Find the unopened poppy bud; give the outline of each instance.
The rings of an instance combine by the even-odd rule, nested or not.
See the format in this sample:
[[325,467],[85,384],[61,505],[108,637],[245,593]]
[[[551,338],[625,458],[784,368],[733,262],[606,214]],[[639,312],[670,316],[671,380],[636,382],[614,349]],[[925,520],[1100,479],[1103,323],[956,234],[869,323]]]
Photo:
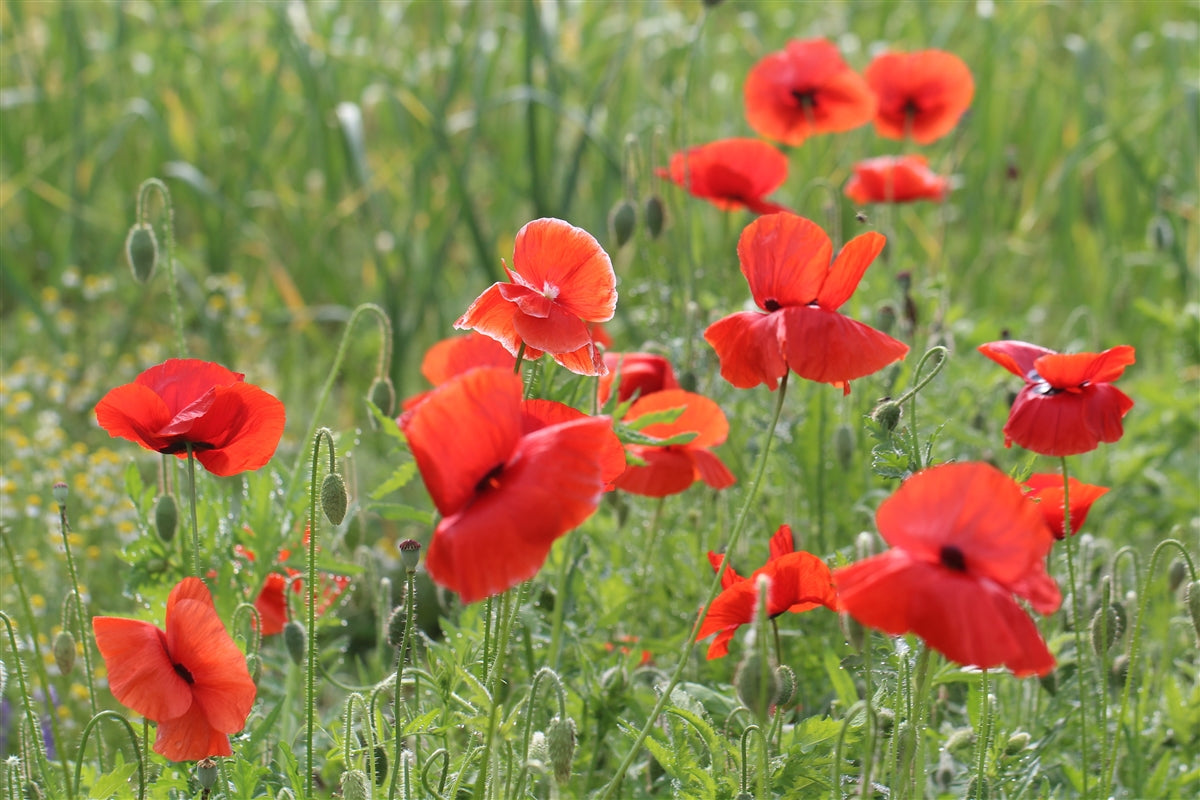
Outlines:
[[946,751],[952,754],[971,745],[975,739],[975,735],[973,729],[968,727],[963,727],[953,731],[947,739],[944,747]]
[[344,519],[347,511],[348,501],[345,483],[340,474],[331,471],[325,476],[320,491],[320,499],[323,512],[329,521],[335,526],[339,526]]
[[376,377],[369,390],[368,398],[371,403],[376,406],[385,417],[391,417],[396,404],[396,394],[394,386],[389,377],[385,376]]
[[656,238],[661,234],[665,224],[665,208],[662,198],[656,193],[652,193],[644,200],[644,217],[647,230],[652,238]]
[[164,494],[157,498],[154,511],[155,523],[155,528],[160,539],[164,542],[171,542],[176,532],[178,517],[177,503],[171,494]]
[[1193,627],[1198,637],[1200,637],[1200,580],[1189,582],[1185,594],[1185,598]]
[[1114,608],[1115,604],[1110,604],[1097,609],[1092,619],[1090,627],[1090,633],[1093,649],[1097,655],[1101,655],[1111,647],[1121,632],[1121,620]]
[[1038,680],[1044,690],[1045,689],[1051,696],[1056,695],[1058,687],[1057,676],[1057,672],[1053,671],[1043,676],[1039,676]]
[[1172,247],[1174,239],[1174,232],[1169,222],[1161,213],[1154,215],[1149,222],[1148,231],[1148,238],[1152,246],[1159,251],[1166,251]]
[[377,786],[382,786],[385,782],[389,763],[386,750],[383,746],[376,745],[374,749],[374,759],[375,781]]
[[876,327],[884,333],[889,333],[895,326],[897,315],[895,307],[890,303],[884,303],[876,310]]
[[527,755],[527,762],[532,764],[543,765],[549,762],[549,753],[545,733],[541,731],[534,731],[530,738],[529,749]]
[[861,653],[865,644],[866,638],[866,631],[864,626],[847,613],[838,614],[840,623],[845,640],[856,653]]
[[843,423],[835,428],[833,441],[835,457],[841,469],[846,472],[853,466],[854,446],[854,434],[851,427]]
[[64,482],[59,481],[54,484],[52,491],[54,500],[58,506],[60,511],[66,506],[68,495],[68,485]]
[[55,637],[52,648],[54,660],[61,675],[67,675],[72,671],[76,657],[76,642],[74,637],[68,630],[61,630]]
[[1187,576],[1187,568],[1185,562],[1181,560],[1175,560],[1171,565],[1168,573],[1169,589],[1171,593],[1175,593],[1183,583]]
[[765,673],[757,650],[751,650],[738,667],[734,682],[740,701],[760,719],[765,719],[774,700],[781,693],[781,680],[775,669],[770,666]]
[[147,283],[153,276],[158,260],[158,244],[152,227],[143,223],[137,223],[130,228],[126,241],[126,256],[135,280],[143,284]]
[[555,716],[551,721],[546,734],[547,746],[549,758],[557,783],[561,786],[569,782],[576,743],[576,733],[575,724],[572,718]]
[[261,660],[256,653],[247,653],[246,658],[247,668],[253,682],[257,685],[261,674]]
[[403,646],[404,635],[407,624],[405,607],[401,605],[394,608],[388,618],[387,633],[387,640],[388,644],[397,649]]
[[1030,745],[1031,737],[1029,733],[1022,731],[1017,731],[1010,736],[1005,746],[1005,754],[1011,756],[1015,755],[1026,749]]
[[340,781],[341,795],[344,800],[368,800],[371,796],[371,788],[368,777],[361,769],[351,769],[342,774]]
[[419,561],[421,545],[416,540],[410,539],[401,541],[398,546],[400,551],[402,561],[405,568],[410,573],[415,572]]
[[1129,658],[1127,654],[1121,653],[1114,658],[1110,666],[1109,677],[1114,686],[1121,686],[1126,682],[1129,669]]
[[211,758],[205,758],[198,761],[196,765],[196,769],[197,779],[202,788],[207,792],[211,790],[216,783],[218,776],[218,768],[215,759]]
[[780,665],[775,670],[776,676],[779,680],[779,689],[777,695],[773,698],[773,703],[776,707],[789,705],[795,698],[797,690],[797,678],[795,672],[787,665]]
[[636,223],[636,209],[633,203],[626,199],[622,199],[611,209],[608,220],[610,231],[618,248],[624,246],[632,237]]
[[856,560],[864,560],[876,554],[876,537],[868,531],[862,531],[855,537],[855,550]]
[[875,407],[871,413],[871,418],[885,430],[890,432],[895,429],[902,415],[902,408],[900,404],[888,398],[880,401]]
[[285,646],[292,661],[297,665],[303,664],[306,660],[307,642],[307,633],[303,624],[296,620],[291,620],[284,625],[283,634]]
[[949,792],[952,786],[956,771],[953,758],[949,756],[948,752],[943,752],[939,759],[938,765],[935,769],[933,775],[934,783],[943,793]]

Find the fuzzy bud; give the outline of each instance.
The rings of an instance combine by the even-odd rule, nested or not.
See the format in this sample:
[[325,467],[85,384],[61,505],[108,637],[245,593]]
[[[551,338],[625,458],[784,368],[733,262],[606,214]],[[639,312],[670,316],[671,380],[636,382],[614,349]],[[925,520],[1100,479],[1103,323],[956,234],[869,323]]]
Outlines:
[[210,757],[199,760],[196,765],[196,770],[197,780],[206,793],[210,791],[216,783],[218,776],[218,769],[216,760]]
[[158,262],[158,244],[152,227],[143,223],[137,223],[130,228],[126,241],[126,256],[135,280],[144,285],[152,278]]
[[[388,767],[388,758],[386,749],[382,746],[376,744],[373,755],[374,759],[375,781],[377,786],[382,786],[386,780]],[[408,754],[406,750],[402,755],[402,759]]]
[[851,427],[843,423],[835,429],[833,437],[833,448],[837,463],[843,471],[847,471],[853,466],[854,448],[854,433]]
[[845,640],[856,653],[862,653],[866,641],[866,631],[864,626],[847,613],[840,613],[839,619]]
[[161,540],[168,543],[173,540],[177,528],[178,514],[177,504],[173,496],[169,494],[159,495],[156,501],[154,510],[155,526],[158,535]]
[[876,537],[868,531],[862,531],[855,537],[855,552],[856,560],[864,560],[876,554],[877,548]]
[[1011,734],[1005,746],[1005,754],[1011,756],[1016,755],[1028,748],[1031,740],[1030,734],[1023,731],[1018,731]]
[[969,727],[955,729],[947,738],[943,749],[952,754],[971,745],[975,739],[975,734],[973,729]]
[[1116,604],[1111,603],[1103,607],[1097,609],[1090,624],[1090,634],[1092,646],[1097,655],[1101,655],[1112,647],[1117,638],[1121,634],[1122,625],[1120,616],[1115,609]]
[[342,774],[340,781],[341,795],[344,800],[368,800],[371,796],[371,787],[367,774],[360,769],[351,769]]
[[419,561],[421,545],[416,540],[408,539],[400,542],[398,546],[403,564],[407,572],[415,572]]
[[404,636],[406,625],[406,611],[404,606],[396,606],[392,611],[388,618],[387,631],[387,640],[388,644],[397,649],[403,646]]
[[548,752],[551,765],[554,771],[556,782],[561,786],[569,782],[572,769],[572,764],[576,743],[576,733],[575,724],[572,718],[556,716],[550,723],[546,735]]
[[936,786],[944,793],[950,792],[956,772],[954,760],[947,752],[943,752],[933,773],[933,780]]
[[1168,573],[1169,589],[1171,593],[1175,593],[1183,583],[1187,576],[1187,567],[1184,561],[1176,559],[1171,565]]
[[1110,666],[1109,677],[1114,687],[1122,686],[1127,680],[1129,668],[1129,658],[1127,654],[1121,653],[1114,658]]
[[878,734],[885,737],[891,737],[895,725],[895,714],[893,710],[888,708],[878,708],[876,714],[876,722]]
[[60,511],[64,509],[66,505],[69,493],[68,486],[65,482],[59,481],[54,484],[52,491],[53,497]]
[[534,731],[530,738],[529,750],[527,754],[527,762],[543,765],[549,762],[549,752],[545,733],[541,731]]
[[888,334],[895,327],[897,316],[895,306],[890,303],[884,303],[876,310],[876,327],[881,331]]
[[307,647],[307,632],[302,623],[296,620],[291,620],[284,625],[283,634],[285,646],[292,661],[297,665],[301,665],[306,661]]
[[1185,594],[1185,599],[1188,609],[1193,627],[1198,637],[1200,637],[1200,580],[1190,581],[1187,587]]
[[54,660],[61,675],[67,675],[72,671],[76,657],[76,642],[74,637],[68,630],[61,630],[55,637],[52,648]]
[[611,209],[608,220],[610,231],[618,248],[623,247],[632,237],[636,224],[636,209],[633,203],[626,199],[622,199]]
[[[739,665],[734,681],[738,696],[743,705],[750,709],[759,719],[765,719],[775,698],[781,694],[782,688],[781,678],[774,667],[770,665],[765,674],[757,650],[751,650]],[[763,680],[768,681],[764,686]]]
[[890,432],[896,429],[902,414],[902,408],[900,404],[888,398],[880,401],[871,412],[871,418],[885,430]]
[[657,193],[647,196],[644,202],[644,217],[647,230],[652,238],[656,238],[661,234],[665,224],[665,209],[663,201]]
[[346,514],[348,503],[347,493],[344,480],[338,473],[330,472],[324,478],[320,491],[320,499],[323,512],[329,521],[335,526],[340,525]]
[[371,403],[377,407],[384,416],[391,417],[396,404],[396,394],[394,386],[389,377],[385,376],[376,377],[369,390],[368,398]]
[[775,671],[780,688],[773,700],[774,705],[779,707],[788,705],[795,699],[798,685],[796,675],[793,669],[786,665],[779,665]]
[[247,668],[253,683],[258,685],[261,674],[261,659],[256,653],[247,653],[246,658]]

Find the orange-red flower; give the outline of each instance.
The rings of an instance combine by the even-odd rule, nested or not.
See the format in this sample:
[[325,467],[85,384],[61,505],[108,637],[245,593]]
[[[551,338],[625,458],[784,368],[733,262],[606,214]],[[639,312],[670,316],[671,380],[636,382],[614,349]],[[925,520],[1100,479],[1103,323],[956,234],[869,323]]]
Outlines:
[[718,354],[722,376],[736,387],[749,388],[765,382],[773,392],[789,368],[805,379],[832,384],[850,393],[849,381],[874,372],[904,357],[909,347],[883,333],[836,312],[852,294],[866,269],[884,246],[885,237],[872,231],[850,240],[830,265],[833,247],[827,235],[812,221],[788,213],[759,217],[744,229],[738,243],[739,260],[757,306],[765,313],[751,311],[734,313],[710,325],[703,335]]
[[827,40],[791,40],[784,50],[772,53],[760,60],[749,72],[744,87],[744,102],[747,121],[754,130],[764,136],[789,145],[798,145],[814,134],[848,131],[869,122],[875,114],[875,98],[865,80],[844,62],[836,46]]
[[1060,354],[1039,346],[1019,341],[1005,340],[981,345],[979,351],[1025,381],[1026,385],[1015,398],[1004,430],[1006,448],[1014,442],[1031,451],[1048,456],[1066,456],[1092,451],[1102,442],[1113,443],[1123,436],[1122,419],[1135,403],[1112,384],[1136,358],[1133,346],[1123,345],[1097,353]]
[[781,186],[787,178],[788,162],[787,157],[766,142],[748,138],[731,138],[695,147],[673,155],[668,169],[658,168],[657,173],[682,187],[695,197],[701,198],[724,210],[746,209],[761,214],[789,210],[784,206],[765,200],[765,196]]
[[98,422],[111,436],[125,438],[156,452],[185,457],[188,443],[199,462],[211,473],[225,477],[263,467],[274,453],[284,429],[285,409],[280,401],[260,388],[244,382],[244,376],[214,363],[193,359],[170,359],[143,372],[131,383],[112,389],[97,404],[95,411]]
[[97,646],[105,661],[110,689],[118,701],[158,725],[153,750],[171,761],[189,761],[232,754],[228,736],[243,729],[257,693],[243,655],[217,616],[210,592],[200,580],[189,576],[173,588],[167,601],[165,631],[145,621],[113,617],[93,617],[93,627]]
[[845,194],[857,203],[898,203],[919,200],[943,200],[948,190],[949,180],[929,170],[926,157],[916,155],[904,156],[882,156],[858,162],[854,166],[854,174],[845,186]]
[[954,662],[985,668],[1006,666],[1018,676],[1049,673],[1055,662],[1031,619],[1013,597],[1022,596],[1041,614],[1053,613],[1062,602],[1058,587],[1045,571],[1045,559],[1055,539],[1037,507],[1026,498],[1017,482],[988,464],[964,462],[940,465],[915,474],[877,509],[877,529],[893,549],[833,572],[842,608],[862,624],[895,635],[913,633]]
[[683,408],[682,414],[672,422],[652,423],[640,429],[642,433],[657,439],[667,439],[686,433],[697,433],[696,437],[684,444],[666,445],[628,444],[627,449],[646,463],[642,465],[630,464],[615,482],[616,488],[639,495],[663,497],[684,491],[699,479],[717,490],[731,486],[736,480],[726,466],[708,449],[724,442],[728,434],[728,422],[719,406],[708,398],[680,389],[671,389],[653,393],[636,400],[625,416],[625,421],[630,422],[648,414]]
[[[515,356],[507,351],[504,346],[495,340],[472,330],[467,335],[451,337],[437,342],[427,350],[421,365],[421,373],[434,387],[439,386],[456,376],[476,367],[505,367],[512,369],[515,364]],[[429,392],[422,392],[405,400],[401,406],[406,410],[413,408],[427,396]]]
[[[547,406],[522,407],[522,380],[507,369],[478,368],[458,376],[437,389],[400,422],[417,465],[441,518],[434,532],[425,563],[432,580],[458,593],[468,603],[503,591],[535,575],[555,540],[593,514],[615,466],[609,454],[619,447],[609,419],[549,410]],[[551,417],[556,413],[574,417],[563,422]]]
[[[801,551],[795,551],[791,527],[785,524],[771,537],[769,560],[749,577],[741,577],[728,565],[721,577],[722,592],[715,598],[697,634],[697,641],[717,633],[706,654],[709,660],[726,656],[729,644],[739,627],[753,622],[758,598],[757,578],[764,574],[769,580],[767,616],[773,618],[785,612],[799,613],[821,606],[837,611],[837,597],[829,567],[817,556]],[[719,570],[724,556],[709,551],[708,558],[714,570]]]
[[[1065,539],[1065,522],[1064,489],[1061,475],[1052,473],[1038,473],[1030,476],[1023,484],[1027,497],[1036,501],[1047,523],[1057,539]],[[1069,504],[1071,535],[1076,534],[1084,524],[1092,504],[1098,499],[1109,492],[1108,488],[1084,483],[1069,477]]]
[[639,352],[625,353],[608,351],[603,356],[609,373],[599,378],[598,397],[600,404],[606,403],[610,397],[614,380],[619,376],[620,380],[617,391],[617,398],[620,403],[628,400],[636,394],[643,396],[666,389],[678,388],[679,384],[669,361],[661,355]]
[[[262,620],[262,635],[267,636],[280,634],[291,617],[285,592],[289,586],[294,594],[301,595],[304,585],[301,572],[291,567],[284,567],[284,572],[272,572],[267,575],[254,603]],[[314,612],[319,616],[332,606],[350,584],[350,577],[321,571],[318,575],[318,592],[319,600]],[[256,560],[256,555],[254,551],[239,544],[234,546],[234,554],[253,564]],[[283,564],[290,556],[290,550],[281,549],[276,556],[276,564]],[[303,544],[308,545],[309,533],[306,529],[303,539]]]
[[512,270],[504,266],[510,282],[494,284],[475,300],[456,324],[455,328],[475,330],[501,343],[513,356],[525,345],[524,358],[535,359],[548,352],[563,367],[582,375],[604,375],[605,368],[589,323],[608,321],[613,316],[617,299],[615,274],[609,257],[592,235],[559,219],[545,218],[526,223],[516,236]]
[[885,53],[875,58],[864,72],[866,80],[878,101],[875,119],[876,133],[887,138],[900,139],[910,135],[919,144],[931,143],[952,130],[971,103],[974,91],[974,82],[969,69],[961,59],[950,53],[938,50],[926,50],[912,53]]

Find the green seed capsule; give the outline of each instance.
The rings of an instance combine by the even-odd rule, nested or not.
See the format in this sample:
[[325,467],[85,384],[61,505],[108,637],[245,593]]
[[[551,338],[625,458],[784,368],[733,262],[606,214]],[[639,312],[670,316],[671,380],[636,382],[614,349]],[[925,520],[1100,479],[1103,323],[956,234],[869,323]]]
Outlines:
[[611,210],[609,216],[609,227],[618,248],[623,247],[632,237],[636,224],[636,207],[628,200],[621,200]]
[[301,665],[305,662],[307,653],[307,633],[305,628],[298,620],[290,620],[284,627],[283,634],[285,646],[292,661],[297,665]]
[[370,388],[368,396],[370,402],[378,408],[384,416],[390,417],[393,413],[396,403],[396,395],[394,386],[389,377],[383,376],[375,379]]
[[651,194],[644,200],[644,217],[647,230],[652,238],[659,238],[665,225],[665,209],[664,204],[660,196],[656,194]]
[[329,521],[335,526],[340,525],[346,514],[348,503],[348,499],[344,480],[339,474],[331,472],[326,475],[321,486],[320,495],[322,510]]
[[572,764],[576,743],[576,732],[574,720],[569,717],[556,717],[550,723],[546,734],[549,758],[553,769],[557,783],[561,786],[569,782],[572,769]]
[[68,630],[62,630],[55,637],[52,648],[54,660],[61,675],[67,675],[72,671],[76,658],[76,642],[74,637]]
[[142,223],[136,223],[129,231],[126,242],[126,256],[134,277],[139,283],[145,284],[152,278],[157,265],[158,257],[158,247],[153,228]]
[[155,517],[155,528],[160,539],[164,542],[171,542],[176,532],[178,519],[178,511],[176,502],[171,494],[159,495],[156,501],[154,513]]

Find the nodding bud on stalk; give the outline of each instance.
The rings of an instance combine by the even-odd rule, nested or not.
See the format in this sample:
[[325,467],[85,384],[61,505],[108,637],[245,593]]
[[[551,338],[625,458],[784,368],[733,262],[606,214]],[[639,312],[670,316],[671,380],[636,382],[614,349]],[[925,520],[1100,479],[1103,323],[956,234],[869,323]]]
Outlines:
[[378,408],[384,416],[391,417],[396,405],[396,394],[394,385],[388,376],[380,376],[375,378],[369,390],[368,397],[369,401]]
[[756,648],[751,648],[738,667],[734,681],[739,700],[760,719],[765,719],[776,697],[781,694],[783,687],[781,677],[774,664],[768,663],[768,668],[764,674],[761,658]]
[[572,769],[573,756],[576,744],[576,733],[575,724],[572,718],[555,716],[551,721],[546,734],[548,752],[551,765],[554,771],[556,782],[561,786],[569,782]]
[[371,788],[368,777],[361,769],[352,769],[342,774],[340,781],[341,795],[344,800],[368,800],[371,796]]
[[54,660],[61,675],[67,675],[72,671],[76,658],[76,642],[74,637],[68,630],[62,630],[55,637],[52,648]]
[[795,699],[797,691],[797,678],[795,672],[787,665],[780,665],[775,670],[780,686],[778,693],[774,699],[775,706],[785,706],[791,703]]
[[636,224],[636,209],[633,203],[627,199],[622,199],[611,209],[608,220],[610,231],[618,248],[623,247],[632,237]]
[[412,539],[408,539],[400,542],[398,546],[403,564],[407,572],[411,573],[415,572],[419,562],[420,552],[421,547],[420,543]]
[[1185,597],[1193,627],[1196,633],[1197,637],[1200,637],[1200,580],[1196,580],[1189,583],[1186,592]]
[[320,491],[320,499],[323,512],[329,521],[335,526],[340,525],[345,517],[348,504],[347,492],[344,480],[338,473],[329,472],[324,479]]
[[173,496],[169,494],[159,495],[156,501],[154,513],[156,530],[159,537],[163,542],[171,543],[176,531],[178,516],[177,504]]
[[1178,559],[1172,562],[1168,573],[1169,589],[1173,594],[1182,585],[1187,576],[1187,567],[1184,561]]
[[296,620],[291,620],[284,625],[283,634],[285,646],[291,659],[297,666],[305,662],[307,643],[307,632],[303,624]]
[[1123,628],[1123,611],[1118,612],[1116,603],[1111,603],[1096,610],[1090,625],[1090,635],[1093,648],[1097,655],[1101,655],[1110,649],[1121,633]]
[[218,776],[218,769],[216,760],[213,758],[205,758],[198,761],[196,765],[197,780],[206,793],[210,791],[216,783]]
[[1012,756],[1021,752],[1027,748],[1031,741],[1031,735],[1023,731],[1017,731],[1010,736],[1006,744],[1005,749],[1006,755]]
[[136,223],[130,228],[126,241],[126,255],[134,278],[140,283],[145,284],[152,278],[158,262],[158,244],[152,227],[144,223]]
[[665,208],[662,198],[656,193],[652,193],[644,200],[644,217],[647,230],[651,237],[656,239],[660,236],[665,225]]
[[870,414],[871,419],[881,426],[886,431],[893,431],[897,426],[902,414],[902,409],[901,405],[890,398],[883,398],[877,404]]
[[834,429],[833,448],[838,465],[843,471],[847,471],[853,466],[854,446],[854,433],[851,427],[843,423]]

